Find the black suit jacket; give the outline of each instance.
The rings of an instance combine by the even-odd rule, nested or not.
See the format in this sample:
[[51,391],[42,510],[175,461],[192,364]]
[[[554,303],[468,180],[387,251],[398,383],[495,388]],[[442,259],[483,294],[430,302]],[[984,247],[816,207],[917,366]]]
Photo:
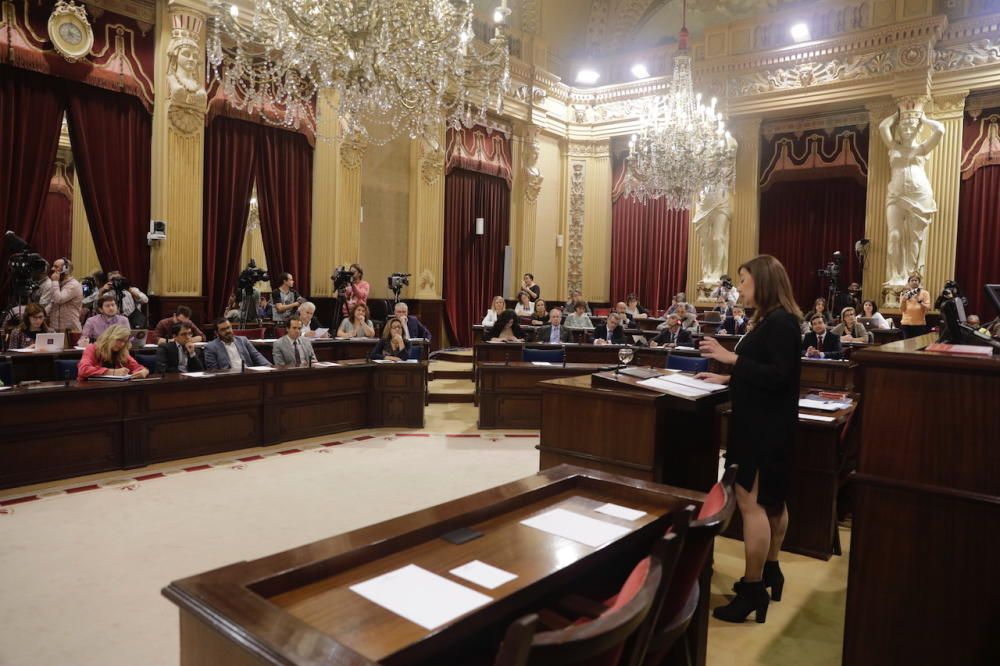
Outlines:
[[[156,373],[175,373],[179,372],[179,351],[177,346],[172,340],[166,343],[158,346],[156,357]],[[187,362],[187,371],[192,372],[203,371],[204,367],[196,353],[194,356],[190,357]]]
[[[541,343],[549,343],[551,335],[551,324],[546,324],[536,329],[536,342]],[[567,343],[571,342],[572,338],[572,331],[561,324],[559,328],[559,334],[560,342]]]
[[414,316],[408,314],[407,321],[407,325],[408,333],[410,338],[424,338],[429,343],[431,339],[431,332]]
[[838,359],[842,358],[842,347],[840,338],[829,330],[824,334],[823,345],[821,349],[817,343],[817,337],[815,332],[809,331],[803,338],[801,346],[801,353],[804,357],[809,347],[814,347],[824,353],[824,357],[830,359]]
[[721,330],[730,335],[742,335],[746,334],[747,317],[744,317],[742,322],[738,327],[736,324],[735,318],[731,316],[727,316],[724,321]]
[[693,346],[693,339],[689,330],[682,328],[678,328],[676,336],[667,328],[663,328],[653,340],[659,345],[668,344],[672,343],[677,345],[688,346]]
[[[621,323],[613,330],[611,344],[626,344],[624,329]],[[608,332],[606,323],[602,323],[595,328],[594,333],[594,340],[607,340]]]

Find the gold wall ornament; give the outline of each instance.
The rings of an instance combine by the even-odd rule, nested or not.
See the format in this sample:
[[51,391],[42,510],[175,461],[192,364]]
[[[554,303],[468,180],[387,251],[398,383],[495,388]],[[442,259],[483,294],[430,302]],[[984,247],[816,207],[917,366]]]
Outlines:
[[746,75],[730,78],[727,90],[729,97],[742,97],[777,91],[798,89],[863,78],[871,78],[890,75],[899,68],[898,49],[891,49],[843,58],[836,58],[823,62],[804,62],[789,67],[758,71]]
[[1000,39],[984,39],[975,41],[936,49],[933,70],[940,72],[957,70],[991,64],[1000,62]]
[[344,141],[339,148],[341,163],[344,168],[354,170],[360,168],[367,147],[367,143],[362,141]]
[[583,249],[585,198],[585,180],[586,164],[581,161],[572,161],[571,166],[570,189],[570,215],[568,241],[568,271],[567,278],[569,290],[583,290]]
[[537,201],[544,179],[538,166],[540,151],[540,145],[538,139],[540,128],[536,126],[530,126],[525,128],[523,144],[524,155],[523,160],[525,181],[524,188],[526,201],[533,203]]
[[421,179],[426,185],[432,185],[436,183],[444,173],[445,155],[443,150],[438,146],[429,146],[426,141],[421,141],[419,162]]
[[77,5],[71,0],[58,0],[48,20],[48,35],[56,51],[68,62],[73,63],[89,54],[94,42],[94,36],[92,28],[87,18],[86,8],[83,4]]
[[173,128],[184,135],[193,135],[203,127],[207,106],[207,96],[202,77],[203,65],[201,57],[202,50],[199,45],[204,23],[200,17],[189,14],[171,14],[172,29],[171,37],[167,50],[168,117]]

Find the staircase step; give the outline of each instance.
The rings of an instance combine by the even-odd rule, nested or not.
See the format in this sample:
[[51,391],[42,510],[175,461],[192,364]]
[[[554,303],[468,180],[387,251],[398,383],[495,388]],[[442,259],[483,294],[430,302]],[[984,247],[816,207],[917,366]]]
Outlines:
[[428,398],[430,403],[474,403],[474,395],[471,393],[429,393]]
[[432,361],[442,361],[462,363],[473,363],[473,358],[471,350],[466,351],[438,352],[434,354]]
[[430,381],[439,380],[464,379],[469,381],[473,380],[474,374],[470,368],[469,370],[432,370],[429,374]]

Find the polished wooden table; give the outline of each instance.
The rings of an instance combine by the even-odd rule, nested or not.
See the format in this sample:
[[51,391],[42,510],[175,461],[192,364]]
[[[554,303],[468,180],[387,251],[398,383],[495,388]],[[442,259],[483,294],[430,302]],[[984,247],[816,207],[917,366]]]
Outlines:
[[539,382],[554,378],[587,375],[608,367],[604,364],[573,363],[545,365],[535,365],[530,362],[516,361],[508,364],[489,362],[479,364],[476,376],[480,428],[536,429],[541,427],[541,390]]
[[1000,545],[1000,356],[982,358],[946,355],[922,351],[938,337],[930,334],[859,351],[853,357],[861,369],[861,447],[858,471],[853,480],[856,504],[853,522],[843,657],[844,666],[872,666],[878,664],[960,664],[964,666],[990,666],[1000,663],[1000,644],[997,640],[1000,588],[993,564]]
[[[528,478],[391,520],[252,561],[244,561],[171,583],[162,593],[180,608],[181,666],[223,665],[227,666],[325,664],[443,665],[457,663],[476,654],[490,660],[510,622],[568,592],[578,592],[594,583],[618,586],[631,568],[667,530],[671,512],[704,501],[699,493],[562,465]],[[488,596],[491,600],[479,608],[429,631],[349,590],[350,586],[408,565],[415,565]],[[628,533],[597,549],[519,524],[521,520],[554,508],[564,508],[629,528]],[[517,578],[489,591],[450,574],[450,569],[477,559],[515,574]],[[647,512],[634,523],[593,513],[593,509],[608,501]],[[697,663],[703,664],[707,632],[702,611],[687,632]],[[481,533],[481,537],[456,546],[440,537],[463,526]],[[703,595],[701,611],[707,610],[708,593]]]
[[[792,463],[791,482],[787,504],[790,517],[788,529],[782,549],[828,561],[832,555],[841,555],[841,546],[837,529],[838,513],[837,501],[845,468],[851,459],[852,443],[859,429],[851,427],[860,398],[859,394],[850,394],[852,405],[848,408],[830,412],[801,408]],[[742,540],[742,523],[737,511],[723,535]],[[728,406],[720,409],[722,419],[721,434],[723,445],[727,439],[731,410]],[[832,417],[834,421],[820,421],[809,419],[808,415]],[[815,391],[802,390],[802,397]]]
[[719,462],[719,443],[714,415],[716,406],[728,400],[728,389],[696,398],[663,393],[640,386],[637,378],[601,372],[594,375],[550,380],[540,383],[542,394],[542,419],[540,449],[540,470],[563,463],[575,464],[636,478],[706,491],[718,480]]
[[0,419],[5,433],[0,446],[0,489],[109,470],[138,467],[156,462],[273,444],[291,440],[374,426],[423,427],[427,367],[425,363],[370,363],[354,360],[333,367],[291,368],[260,372],[219,371],[209,378],[186,377],[175,374],[119,383],[89,382],[48,382],[0,392]]
[[837,391],[852,391],[855,387],[855,376],[858,364],[848,360],[835,360],[802,358],[800,368],[800,386],[830,389]]

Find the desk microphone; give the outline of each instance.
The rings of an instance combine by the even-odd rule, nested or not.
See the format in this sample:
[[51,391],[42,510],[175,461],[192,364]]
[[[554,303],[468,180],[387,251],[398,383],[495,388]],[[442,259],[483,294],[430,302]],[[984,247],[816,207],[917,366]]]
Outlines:
[[505,366],[509,366],[510,362],[510,356],[509,352],[506,352],[505,355]]
[[245,362],[242,358],[241,361],[241,373],[245,373],[245,369],[246,367]]

